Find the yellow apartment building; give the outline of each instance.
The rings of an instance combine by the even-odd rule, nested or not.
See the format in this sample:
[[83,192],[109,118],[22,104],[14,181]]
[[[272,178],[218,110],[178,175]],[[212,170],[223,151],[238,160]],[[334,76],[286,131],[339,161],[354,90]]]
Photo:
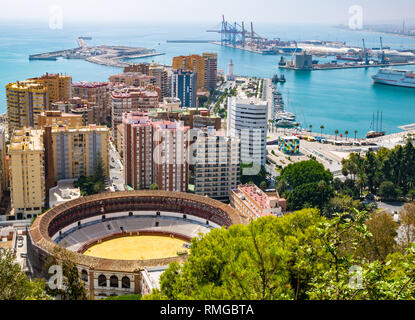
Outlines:
[[173,62],[172,66],[173,70],[178,70],[182,69],[185,70],[189,70],[197,73],[197,88],[200,89],[205,87],[205,64],[206,58],[199,55],[190,55],[188,56],[183,56],[173,57]]
[[48,100],[48,88],[31,80],[27,80],[22,82],[10,83],[6,85],[7,108],[7,112],[9,128],[9,134],[11,135],[14,130],[26,127],[38,127],[38,116],[47,108]]
[[51,103],[58,101],[66,101],[72,98],[72,77],[67,75],[57,74],[51,74],[47,73],[40,77],[33,78],[27,80],[31,80],[44,86],[48,89],[48,99],[47,108],[49,111]]
[[42,130],[26,129],[15,131],[14,135],[11,140],[9,148],[9,155],[10,159],[9,164],[10,179],[11,201],[12,214],[17,219],[25,219],[35,217],[42,212],[45,202],[45,182],[43,132]]
[[60,180],[67,179],[77,179],[82,176],[89,176],[93,174],[94,165],[100,154],[106,175],[109,176],[109,128],[105,126],[90,125],[75,128],[67,126],[57,127],[45,127],[45,143],[51,146],[48,156],[47,166],[48,178],[55,183]]

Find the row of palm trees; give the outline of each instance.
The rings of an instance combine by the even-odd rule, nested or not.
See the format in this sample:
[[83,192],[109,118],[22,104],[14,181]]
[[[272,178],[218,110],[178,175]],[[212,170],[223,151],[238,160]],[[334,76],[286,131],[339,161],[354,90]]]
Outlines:
[[[325,128],[324,124],[323,126],[322,124],[320,127],[321,136],[323,136],[323,131]],[[340,132],[337,129],[334,131],[336,139],[337,141],[337,136],[338,136]],[[348,138],[349,132],[347,129],[344,133],[346,137],[346,141]],[[300,126],[300,123],[295,123],[295,127],[297,131]],[[354,130],[354,135],[355,141],[357,136],[358,130]],[[312,132],[312,127],[313,127],[310,123],[309,128],[309,132]],[[272,120],[269,120],[269,122],[271,126],[276,126],[274,125]]]
[[[320,127],[321,137],[323,134],[323,129],[325,128],[324,125],[321,125]],[[335,129],[337,130],[334,131],[336,139],[337,141],[337,137],[339,133],[339,130]],[[346,138],[347,141],[349,133],[349,132],[347,129],[344,134],[345,134]],[[355,139],[356,141],[356,137],[358,132],[357,130],[354,130]],[[310,124],[309,126],[310,130],[310,132],[312,131],[312,127],[314,127]]]

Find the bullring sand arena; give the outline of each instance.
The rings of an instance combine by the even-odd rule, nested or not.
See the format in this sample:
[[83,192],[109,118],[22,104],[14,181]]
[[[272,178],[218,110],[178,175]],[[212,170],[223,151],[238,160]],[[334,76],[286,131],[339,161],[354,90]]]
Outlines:
[[86,255],[101,258],[123,260],[143,260],[167,258],[176,256],[178,252],[188,251],[182,246],[187,242],[176,238],[165,236],[132,236],[128,237],[123,237],[110,240],[97,244],[87,249],[83,254]]

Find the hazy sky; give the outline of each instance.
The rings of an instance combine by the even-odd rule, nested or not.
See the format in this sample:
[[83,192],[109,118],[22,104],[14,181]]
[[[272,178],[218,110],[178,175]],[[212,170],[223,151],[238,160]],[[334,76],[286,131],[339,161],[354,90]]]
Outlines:
[[360,5],[363,9],[364,23],[394,23],[401,22],[404,18],[408,21],[415,21],[415,0],[277,0],[141,0],[13,0],[7,1],[2,0],[0,15],[0,20],[24,20],[28,19],[43,20],[48,20],[50,7],[57,6],[61,7],[65,21],[109,21],[125,20],[146,21],[197,21],[210,22],[219,21],[223,13],[229,20],[282,23],[309,23],[332,24],[347,24],[350,16],[349,9],[351,5]]

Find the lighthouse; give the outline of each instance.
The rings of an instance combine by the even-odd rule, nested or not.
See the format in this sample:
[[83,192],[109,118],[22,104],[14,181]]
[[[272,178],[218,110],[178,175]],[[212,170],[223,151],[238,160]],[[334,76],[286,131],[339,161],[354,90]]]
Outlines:
[[232,61],[231,59],[228,65],[228,72],[226,76],[226,80],[229,81],[233,81],[235,80],[234,73],[234,66]]

